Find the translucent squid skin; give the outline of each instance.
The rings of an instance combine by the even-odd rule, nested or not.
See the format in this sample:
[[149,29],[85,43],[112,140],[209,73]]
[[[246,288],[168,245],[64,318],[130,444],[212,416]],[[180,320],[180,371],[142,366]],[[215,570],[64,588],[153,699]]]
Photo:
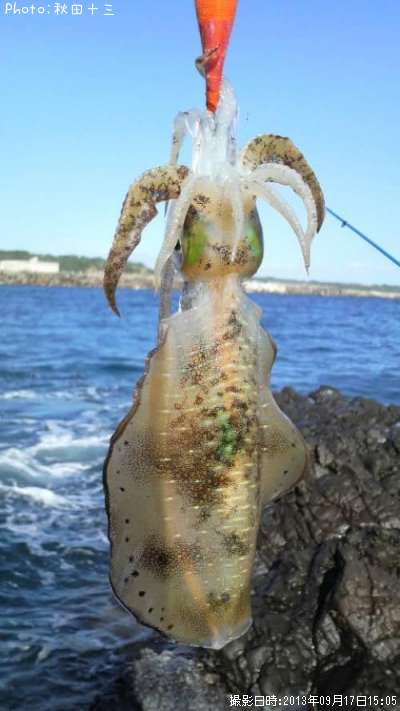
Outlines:
[[165,338],[148,360],[146,373],[136,392],[134,405],[113,438],[105,468],[105,483],[108,494],[109,532],[112,545],[112,586],[118,598],[141,622],[156,628],[179,642],[207,647],[220,648],[243,633],[251,623],[250,593],[251,573],[261,512],[266,503],[296,484],[307,470],[307,453],[302,437],[274,402],[269,385],[269,375],[275,355],[274,344],[259,324],[260,312],[244,293],[235,274],[202,285],[189,309],[165,319]]
[[[119,277],[144,228],[157,211],[156,202],[173,200],[169,213],[165,237],[156,265],[156,279],[161,285],[161,308],[158,345],[148,356],[144,375],[137,385],[131,409],[113,435],[104,468],[104,482],[111,548],[111,585],[118,599],[138,620],[178,642],[219,649],[245,632],[251,624],[251,577],[261,516],[264,506],[296,485],[309,472],[308,450],[300,433],[279,409],[270,390],[270,374],[276,354],[274,342],[260,324],[261,311],[244,293],[241,281],[255,274],[263,259],[263,235],[255,201],[262,196],[285,217],[297,234],[307,266],[311,241],[323,222],[324,199],[315,175],[291,140],[266,134],[250,141],[237,159],[233,149],[231,125],[234,119],[234,103],[228,86],[219,116],[198,116],[196,111],[178,115],[170,164],[145,172],[128,190],[105,269],[104,288],[110,307],[118,313],[115,297]],[[291,208],[269,186],[270,181],[290,185],[304,201],[308,224],[304,231]],[[197,137],[192,169],[176,165],[186,120]],[[174,269],[178,267],[185,282],[179,311],[171,315],[168,309]]]

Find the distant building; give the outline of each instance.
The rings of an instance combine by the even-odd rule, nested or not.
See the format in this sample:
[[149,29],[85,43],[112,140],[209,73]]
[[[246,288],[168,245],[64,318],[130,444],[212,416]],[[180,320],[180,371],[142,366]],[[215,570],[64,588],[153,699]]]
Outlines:
[[38,257],[33,257],[28,260],[6,260],[0,261],[0,271],[16,273],[17,272],[51,273],[58,273],[60,270],[58,262],[52,262],[40,261]]

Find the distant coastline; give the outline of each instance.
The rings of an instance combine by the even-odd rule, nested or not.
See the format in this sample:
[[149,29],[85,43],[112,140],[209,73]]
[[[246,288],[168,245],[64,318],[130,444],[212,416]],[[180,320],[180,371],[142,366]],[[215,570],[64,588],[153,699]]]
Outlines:
[[[74,255],[35,254],[25,250],[0,250],[0,285],[40,286],[47,287],[72,287],[101,288],[105,263],[105,259],[98,257],[85,257]],[[393,299],[400,299],[400,287],[384,285],[364,285],[307,281],[285,280],[266,277],[264,278],[255,278],[245,282],[246,291],[273,294],[370,297]],[[119,283],[119,287],[133,289],[154,289],[154,272],[140,263],[128,262]],[[40,271],[40,264],[57,264],[57,271],[52,270]],[[175,287],[180,288],[182,281],[177,276]],[[11,259],[13,266],[6,270],[3,266],[9,264]]]
[[[368,286],[353,284],[326,283],[324,282],[281,280],[269,278],[257,278],[245,282],[246,291],[251,292],[278,294],[330,296],[363,297],[373,297],[391,299],[400,299],[400,288],[392,286]],[[71,287],[102,288],[103,270],[90,270],[84,271],[61,271],[55,274],[20,272],[14,273],[0,272],[0,285],[38,286],[49,287]],[[120,287],[132,289],[154,289],[154,278],[152,272],[146,269],[138,269],[138,271],[123,274],[120,281]],[[179,282],[175,285],[179,288]]]

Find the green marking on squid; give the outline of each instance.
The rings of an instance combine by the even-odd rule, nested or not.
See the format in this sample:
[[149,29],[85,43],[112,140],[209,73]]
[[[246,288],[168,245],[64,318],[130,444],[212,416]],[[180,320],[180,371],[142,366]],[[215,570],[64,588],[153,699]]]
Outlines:
[[219,459],[229,465],[231,462],[237,450],[237,435],[235,430],[230,423],[229,415],[224,412],[220,412],[217,417],[217,423],[220,429],[220,437],[219,446],[217,451]]
[[199,262],[204,252],[208,241],[204,226],[199,222],[195,220],[184,233],[182,243],[182,248],[185,262],[187,266],[192,266]]
[[254,225],[251,224],[247,226],[245,234],[245,239],[249,246],[253,256],[257,259],[261,259],[263,254],[262,242],[260,238],[260,233]]

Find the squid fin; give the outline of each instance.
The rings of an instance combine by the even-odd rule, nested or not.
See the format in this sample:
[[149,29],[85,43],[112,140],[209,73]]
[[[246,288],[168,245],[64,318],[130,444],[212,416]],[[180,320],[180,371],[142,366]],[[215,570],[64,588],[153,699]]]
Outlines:
[[258,345],[260,376],[262,384],[259,388],[259,413],[258,417],[259,427],[261,503],[264,506],[296,486],[301,480],[309,475],[311,469],[308,448],[302,436],[296,427],[279,408],[272,394],[269,383],[270,371],[276,355],[276,347],[269,334],[260,327],[259,332]]

